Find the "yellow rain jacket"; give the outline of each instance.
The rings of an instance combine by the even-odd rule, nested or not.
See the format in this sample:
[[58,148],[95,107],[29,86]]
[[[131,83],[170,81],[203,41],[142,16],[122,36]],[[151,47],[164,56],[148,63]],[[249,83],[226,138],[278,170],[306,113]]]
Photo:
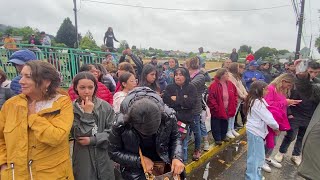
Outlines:
[[58,95],[52,100],[40,102],[36,104],[36,114],[28,115],[28,107],[26,95],[20,94],[8,100],[3,106],[0,115],[0,165],[7,164],[7,168],[1,171],[1,180],[47,180],[68,179],[74,180],[73,176],[68,139],[70,130],[73,123],[73,106],[69,97],[64,95]]

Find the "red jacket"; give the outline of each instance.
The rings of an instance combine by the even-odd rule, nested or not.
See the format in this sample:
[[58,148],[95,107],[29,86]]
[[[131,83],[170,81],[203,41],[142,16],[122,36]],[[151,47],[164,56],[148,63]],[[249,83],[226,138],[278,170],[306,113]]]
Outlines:
[[122,89],[120,82],[118,81],[116,85],[116,88],[114,93],[121,91]]
[[223,91],[222,86],[220,82],[216,77],[215,79],[208,89],[208,97],[207,104],[210,109],[211,114],[211,118],[212,117],[220,119],[223,119],[227,120],[231,117],[235,116],[236,112],[237,102],[238,97],[237,90],[235,86],[231,81],[227,81],[227,85],[229,97],[228,110],[228,115],[224,107],[223,98]]
[[246,58],[246,60],[250,62],[254,60],[255,58],[253,54],[252,56],[251,52]]
[[[98,82],[98,89],[96,93],[96,96],[101,99],[106,101],[107,102],[112,106],[113,104],[113,96],[112,94],[106,86],[100,82]],[[73,87],[74,86],[71,86],[68,91],[68,93],[72,101],[73,101],[78,98],[78,95],[74,92]]]

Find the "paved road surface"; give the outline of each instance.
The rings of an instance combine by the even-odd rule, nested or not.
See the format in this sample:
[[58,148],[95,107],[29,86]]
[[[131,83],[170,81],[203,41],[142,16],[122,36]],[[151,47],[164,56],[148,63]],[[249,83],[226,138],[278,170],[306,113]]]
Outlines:
[[[246,138],[243,139],[235,143],[216,156],[212,158],[212,160],[207,163],[202,167],[194,171],[189,177],[190,180],[212,180],[216,179],[221,180],[237,180],[244,179],[244,177],[246,166]],[[291,162],[290,158],[294,143],[292,143],[289,149],[287,154],[284,159],[284,162],[282,162],[283,168],[279,169],[271,167],[272,169],[272,173],[264,173],[266,180],[304,180],[297,175],[297,167]],[[280,144],[282,141],[283,135],[279,138],[274,154],[278,151]]]

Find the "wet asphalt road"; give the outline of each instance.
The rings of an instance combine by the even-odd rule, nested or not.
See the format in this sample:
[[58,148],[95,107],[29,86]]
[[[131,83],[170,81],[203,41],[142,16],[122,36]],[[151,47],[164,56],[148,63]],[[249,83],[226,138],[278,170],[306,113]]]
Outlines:
[[[204,165],[198,169],[194,170],[190,175],[188,179],[193,180],[212,180],[216,179],[221,180],[237,180],[244,179],[244,176],[246,168],[246,154],[247,156],[246,147],[247,149],[246,140],[246,136],[233,144],[214,157],[208,162]],[[294,141],[289,148],[288,152],[285,156],[283,163],[282,161],[283,168],[279,169],[272,167],[272,173],[264,173],[266,180],[302,180],[304,179],[297,175],[297,167],[290,161],[292,149],[294,145]],[[283,133],[278,140],[277,145],[274,151],[273,156],[276,154],[282,141]]]

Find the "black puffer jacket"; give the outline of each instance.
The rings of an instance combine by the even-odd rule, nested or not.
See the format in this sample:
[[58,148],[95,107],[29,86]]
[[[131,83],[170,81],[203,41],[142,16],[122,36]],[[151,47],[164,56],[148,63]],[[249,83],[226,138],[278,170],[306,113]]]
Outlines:
[[139,151],[140,137],[137,131],[134,129],[125,115],[132,104],[135,101],[142,98],[148,98],[156,102],[162,113],[162,120],[159,128],[156,134],[156,150],[160,158],[166,163],[171,164],[173,158],[182,160],[182,147],[180,139],[180,135],[178,132],[176,118],[173,110],[165,105],[159,95],[150,89],[145,87],[139,87],[131,91],[121,104],[120,113],[116,115],[116,120],[112,128],[112,130],[109,136],[109,155],[111,159],[120,164],[122,177],[127,180],[140,180],[145,179],[144,174],[139,155]]
[[[188,77],[186,77],[185,84],[181,87],[174,83],[175,84],[169,84],[166,88],[163,95],[163,100],[169,107],[173,108],[176,112],[177,121],[178,120],[184,122],[182,123],[190,124],[193,120],[193,111],[198,100],[196,87],[192,84],[190,84],[190,77],[189,73],[187,73]],[[176,100],[174,102],[171,98],[172,96],[176,96]]]

